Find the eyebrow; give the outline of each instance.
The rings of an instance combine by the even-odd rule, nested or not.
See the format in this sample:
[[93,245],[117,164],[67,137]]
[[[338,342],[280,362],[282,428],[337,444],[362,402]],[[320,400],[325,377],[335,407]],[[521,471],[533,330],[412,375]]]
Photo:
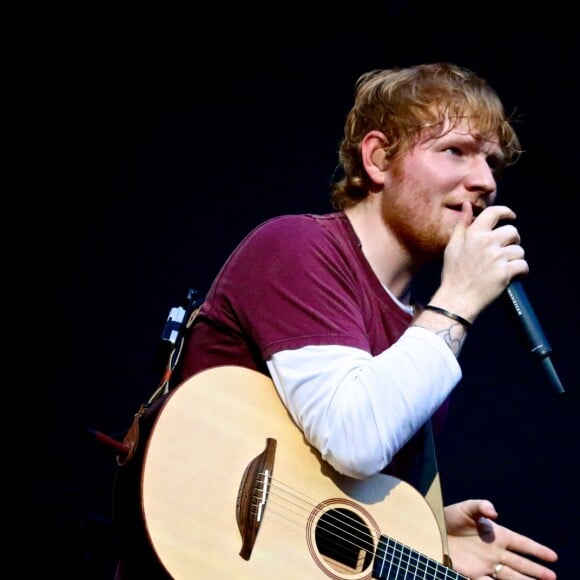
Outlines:
[[505,164],[506,157],[499,144],[476,133],[471,132],[467,133],[458,133],[453,130],[440,135],[431,137],[435,140],[444,140],[446,139],[458,141],[465,145],[473,149],[483,149],[487,143],[493,146],[493,152],[487,153],[486,157],[493,160],[496,164],[500,165]]

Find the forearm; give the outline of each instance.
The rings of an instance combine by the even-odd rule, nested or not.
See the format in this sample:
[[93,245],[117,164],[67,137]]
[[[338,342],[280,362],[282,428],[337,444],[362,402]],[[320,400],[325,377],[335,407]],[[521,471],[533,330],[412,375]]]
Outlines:
[[[428,330],[440,337],[451,350],[455,357],[458,357],[472,323],[469,319],[458,313],[440,305],[445,302],[434,297],[426,308],[415,317],[412,326],[420,327]],[[433,305],[433,310],[429,309]]]
[[431,332],[418,328],[409,328],[395,345],[375,357],[359,349],[337,346],[311,347],[278,353],[268,363],[273,380],[293,417],[311,443],[319,449],[324,459],[340,472],[353,477],[363,477],[379,472],[442,404],[461,377],[461,371],[455,358],[441,340]]

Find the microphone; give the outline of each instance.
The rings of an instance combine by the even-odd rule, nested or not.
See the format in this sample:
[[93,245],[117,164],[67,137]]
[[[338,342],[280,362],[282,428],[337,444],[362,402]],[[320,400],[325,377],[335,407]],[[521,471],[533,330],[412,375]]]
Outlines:
[[516,316],[520,323],[526,339],[530,347],[530,351],[533,356],[538,358],[546,371],[550,381],[558,393],[565,393],[564,388],[548,355],[553,351],[545,335],[534,311],[530,303],[520,280],[514,278],[506,288],[505,295],[509,303],[513,306]]

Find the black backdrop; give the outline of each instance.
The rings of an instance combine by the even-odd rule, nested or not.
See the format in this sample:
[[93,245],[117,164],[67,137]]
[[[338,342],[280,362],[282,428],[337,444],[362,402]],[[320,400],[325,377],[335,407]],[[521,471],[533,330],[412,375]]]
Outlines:
[[[501,198],[515,209],[532,271],[525,286],[553,349],[552,359],[568,393],[557,395],[519,337],[509,312],[496,303],[479,318],[461,356],[465,377],[457,389],[439,459],[446,501],[485,496],[495,501],[502,522],[557,549],[562,557],[556,567],[562,578],[573,578],[573,551],[578,542],[579,434],[577,352],[578,179],[577,160],[579,127],[575,91],[577,39],[565,29],[573,16],[557,3],[531,11],[491,1],[466,13],[461,2],[442,5],[404,0],[343,7],[293,7],[206,6],[203,11],[55,10],[25,16],[13,47],[19,58],[14,84],[16,133],[14,143],[16,177],[9,189],[13,210],[6,212],[6,248],[16,292],[7,305],[11,344],[17,346],[17,381],[10,381],[5,470],[12,493],[6,503],[19,564],[28,571],[37,566],[62,578],[111,578],[115,558],[109,511],[116,454],[85,434],[93,428],[120,438],[138,407],[157,385],[160,336],[169,308],[180,303],[190,287],[205,291],[225,258],[249,228],[279,213],[320,212],[328,210],[328,187],[336,162],[336,150],[356,77],[367,69],[446,59],[474,68],[494,85],[510,110],[514,110],[526,154],[499,185]],[[426,273],[425,292],[435,283],[436,273]]]

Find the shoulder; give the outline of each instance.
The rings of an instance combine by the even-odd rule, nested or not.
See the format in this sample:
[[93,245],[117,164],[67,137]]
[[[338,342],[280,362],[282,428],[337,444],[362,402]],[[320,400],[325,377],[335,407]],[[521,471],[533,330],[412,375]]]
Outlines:
[[346,217],[340,212],[324,214],[307,214],[283,215],[272,218],[260,224],[249,233],[245,241],[267,240],[271,243],[278,240],[285,245],[296,245],[307,244],[329,237],[334,238],[339,235],[340,230],[345,230]]
[[302,214],[289,214],[277,216],[269,219],[256,227],[254,231],[266,230],[267,231],[305,229],[305,230],[314,229],[319,229],[330,226],[340,220],[343,214],[339,213],[317,214],[304,213]]
[[263,222],[250,231],[238,245],[227,260],[229,268],[240,266],[246,268],[247,263],[252,263],[257,270],[273,267],[282,260],[286,268],[309,269],[315,264],[331,261],[349,261],[352,255],[354,244],[350,238],[348,222],[344,214],[338,213],[320,214],[308,214],[281,215]]

